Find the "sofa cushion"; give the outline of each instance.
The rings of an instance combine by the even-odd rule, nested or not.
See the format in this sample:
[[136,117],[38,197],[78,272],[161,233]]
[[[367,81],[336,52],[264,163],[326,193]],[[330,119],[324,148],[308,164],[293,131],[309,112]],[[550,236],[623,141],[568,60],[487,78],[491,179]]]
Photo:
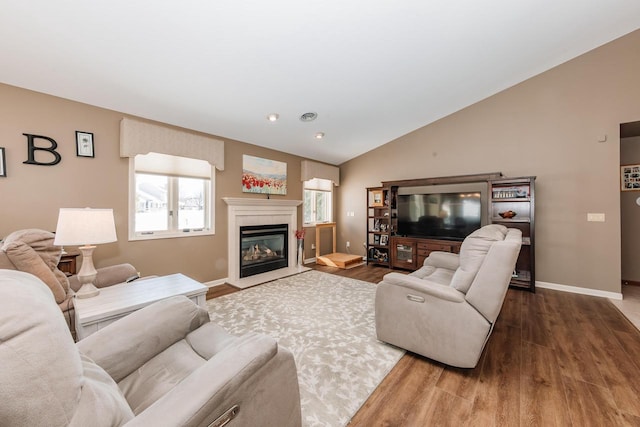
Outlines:
[[507,233],[507,227],[497,224],[492,224],[483,227],[475,231],[465,238],[461,246],[459,258],[459,267],[453,275],[450,285],[459,291],[466,294],[470,287],[489,249],[495,241],[503,241]]
[[115,381],[99,366],[89,358],[81,354],[81,360],[83,371],[83,382],[76,410],[69,426],[120,426],[134,418],[134,414]]
[[8,257],[18,270],[34,275],[44,282],[50,289],[57,303],[63,302],[66,298],[67,293],[58,280],[51,269],[45,263],[32,247],[21,241],[15,241],[3,244],[3,249]]
[[425,265],[417,270],[409,274],[420,279],[427,280],[443,285],[449,285],[452,279],[454,272],[451,270],[444,268],[435,267],[430,265]]
[[139,414],[171,390],[194,371],[206,363],[206,360],[196,353],[186,340],[180,340],[150,360],[118,383],[134,413]]

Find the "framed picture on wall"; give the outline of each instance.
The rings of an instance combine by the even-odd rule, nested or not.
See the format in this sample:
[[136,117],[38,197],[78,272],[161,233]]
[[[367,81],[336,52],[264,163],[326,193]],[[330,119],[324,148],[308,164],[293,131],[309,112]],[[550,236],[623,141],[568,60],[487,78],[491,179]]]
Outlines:
[[634,164],[630,165],[621,165],[621,191],[640,191],[640,164]]
[[94,146],[93,133],[78,131],[76,131],[76,141],[77,157],[94,157]]
[[249,193],[260,193],[272,195],[287,195],[287,163],[247,155],[243,155],[242,191]]
[[5,177],[7,176],[6,171],[5,149],[4,147],[0,147],[0,177]]

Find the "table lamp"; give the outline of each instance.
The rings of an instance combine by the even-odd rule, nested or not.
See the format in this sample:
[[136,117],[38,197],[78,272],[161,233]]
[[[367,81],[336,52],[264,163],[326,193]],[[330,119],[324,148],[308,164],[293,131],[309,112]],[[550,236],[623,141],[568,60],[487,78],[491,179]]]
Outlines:
[[69,208],[60,208],[54,243],[59,246],[80,245],[79,249],[82,253],[82,264],[77,276],[79,281],[82,286],[76,294],[76,298],[87,298],[97,296],[100,291],[93,284],[97,274],[93,263],[92,254],[97,244],[109,243],[117,241],[114,218],[112,209]]

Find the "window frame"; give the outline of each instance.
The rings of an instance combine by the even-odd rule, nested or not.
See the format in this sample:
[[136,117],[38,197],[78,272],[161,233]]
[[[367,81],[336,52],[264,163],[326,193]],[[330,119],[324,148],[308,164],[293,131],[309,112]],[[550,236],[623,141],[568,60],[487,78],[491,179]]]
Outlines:
[[[332,222],[334,214],[333,209],[333,198],[334,194],[333,187],[333,182],[328,180],[321,180],[326,181],[329,189],[322,189],[317,186],[314,186],[311,182],[315,180],[311,180],[309,181],[303,181],[303,209],[302,214],[303,218],[303,226],[311,227],[317,224],[324,224]],[[327,194],[328,205],[326,209],[328,218],[326,221],[318,221],[316,208],[317,204],[317,194],[319,193]],[[306,222],[304,216],[306,197],[306,192],[312,192],[312,211],[313,221],[309,222]]]
[[194,178],[189,176],[157,173],[139,172],[144,174],[164,176],[168,177],[169,181],[169,189],[167,197],[167,202],[170,206],[169,211],[175,212],[168,215],[169,226],[169,230],[149,231],[136,232],[135,226],[136,208],[136,180],[135,157],[129,157],[129,177],[128,194],[129,198],[128,215],[128,241],[150,240],[170,238],[178,238],[209,235],[215,235],[215,170],[212,166],[208,185],[208,189],[205,189],[205,195],[209,194],[205,199],[205,221],[210,223],[201,229],[178,229],[178,206],[179,178]]

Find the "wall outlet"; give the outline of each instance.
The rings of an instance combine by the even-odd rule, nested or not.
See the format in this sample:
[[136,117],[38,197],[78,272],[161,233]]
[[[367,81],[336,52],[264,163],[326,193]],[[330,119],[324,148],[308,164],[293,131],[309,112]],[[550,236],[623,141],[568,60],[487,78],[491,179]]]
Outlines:
[[348,240],[346,243],[346,247],[349,248],[350,247],[350,243]]
[[587,213],[587,221],[592,222],[605,222],[605,214],[603,213]]
[[314,250],[315,250],[315,243],[312,243],[311,245],[311,249]]

